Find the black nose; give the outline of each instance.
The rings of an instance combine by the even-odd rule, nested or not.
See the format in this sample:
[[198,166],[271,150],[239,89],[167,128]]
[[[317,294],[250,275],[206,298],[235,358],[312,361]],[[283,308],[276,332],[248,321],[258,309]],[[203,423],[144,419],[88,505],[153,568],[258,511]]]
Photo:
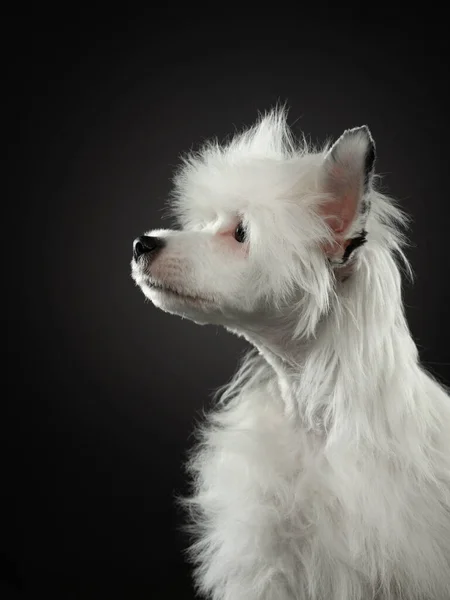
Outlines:
[[133,247],[133,256],[136,261],[138,258],[144,254],[154,254],[164,246],[164,240],[161,238],[146,236],[140,236],[134,240]]

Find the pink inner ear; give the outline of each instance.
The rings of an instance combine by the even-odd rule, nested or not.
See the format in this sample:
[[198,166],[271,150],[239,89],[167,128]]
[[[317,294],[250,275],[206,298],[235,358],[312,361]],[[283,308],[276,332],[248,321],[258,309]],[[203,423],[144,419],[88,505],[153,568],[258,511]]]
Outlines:
[[325,191],[333,198],[322,206],[320,212],[323,217],[336,236],[341,241],[355,218],[357,213],[358,202],[361,190],[358,179],[351,176],[351,171],[347,168],[345,169],[341,166],[333,165],[326,177],[325,186]]
[[323,218],[332,231],[334,238],[333,246],[341,246],[343,241],[345,240],[345,235],[352,223],[356,215],[356,210],[357,204],[356,199],[356,195],[348,194],[339,200],[332,200],[321,206],[320,213]]

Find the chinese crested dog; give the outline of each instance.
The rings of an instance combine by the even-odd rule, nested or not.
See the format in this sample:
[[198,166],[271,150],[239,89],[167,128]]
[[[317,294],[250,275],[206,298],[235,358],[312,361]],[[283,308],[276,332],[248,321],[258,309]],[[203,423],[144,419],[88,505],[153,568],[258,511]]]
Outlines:
[[180,226],[175,230],[156,229],[134,240],[131,276],[156,307],[203,324],[219,324],[249,341],[252,347],[232,381],[219,391],[218,399],[200,430],[200,440],[188,464],[194,492],[185,500],[194,537],[191,551],[199,591],[214,600],[450,600],[450,400],[447,392],[422,367],[404,315],[401,288],[401,267],[409,268],[402,251],[406,218],[392,200],[380,193],[375,172],[375,144],[367,126],[347,130],[335,143],[316,150],[293,138],[283,109],[263,115],[254,127],[236,135],[223,146],[214,141],[185,157],[175,176],[171,206]]

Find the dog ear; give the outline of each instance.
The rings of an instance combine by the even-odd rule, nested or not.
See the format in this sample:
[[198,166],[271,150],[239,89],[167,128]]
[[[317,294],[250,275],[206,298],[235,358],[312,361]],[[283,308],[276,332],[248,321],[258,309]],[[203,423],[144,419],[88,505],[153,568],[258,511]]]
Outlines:
[[[337,250],[345,251],[355,233],[359,237],[364,230],[365,220],[370,208],[367,196],[371,185],[376,155],[374,142],[368,127],[363,126],[352,129],[346,130],[326,154],[320,172],[320,188],[326,193],[327,201],[320,207],[320,212],[332,231],[334,239],[333,250],[327,247],[327,253],[335,255]],[[357,226],[360,231],[354,231],[353,225]]]

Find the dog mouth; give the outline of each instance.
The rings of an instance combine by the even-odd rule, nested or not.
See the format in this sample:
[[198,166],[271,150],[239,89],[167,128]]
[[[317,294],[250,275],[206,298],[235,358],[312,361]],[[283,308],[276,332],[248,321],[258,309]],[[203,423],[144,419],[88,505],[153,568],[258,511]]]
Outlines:
[[150,289],[164,294],[171,295],[180,299],[185,300],[192,303],[210,303],[210,301],[200,296],[189,294],[173,287],[156,282],[153,280],[149,280],[145,283]]

